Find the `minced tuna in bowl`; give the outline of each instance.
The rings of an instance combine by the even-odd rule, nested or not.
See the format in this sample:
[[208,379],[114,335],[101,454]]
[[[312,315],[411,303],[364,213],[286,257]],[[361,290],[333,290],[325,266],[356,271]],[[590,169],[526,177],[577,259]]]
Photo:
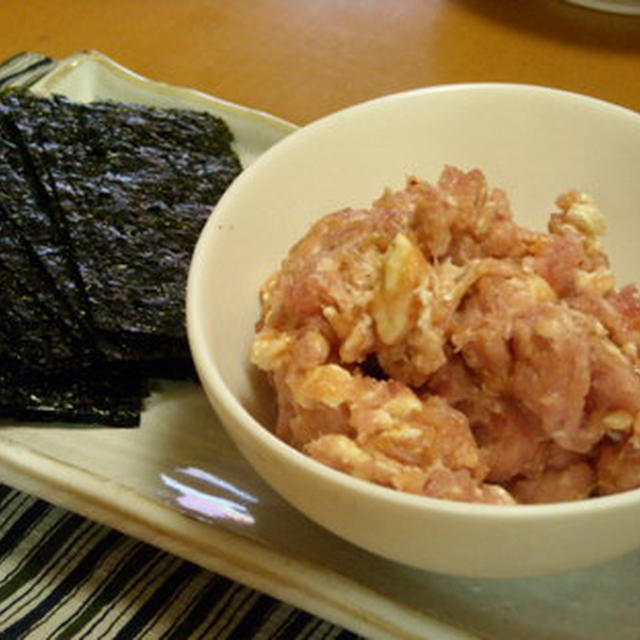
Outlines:
[[252,349],[252,362],[267,373],[278,400],[277,436],[309,456],[338,470],[397,490],[451,500],[499,504],[560,502],[620,492],[640,486],[640,381],[638,354],[640,339],[640,296],[634,284],[618,288],[601,244],[606,220],[590,196],[572,190],[559,197],[545,233],[520,227],[514,220],[506,193],[488,186],[482,171],[445,167],[436,185],[411,177],[402,191],[387,191],[366,210],[346,209],[325,216],[291,249],[278,271],[266,281],[261,292],[261,315]]

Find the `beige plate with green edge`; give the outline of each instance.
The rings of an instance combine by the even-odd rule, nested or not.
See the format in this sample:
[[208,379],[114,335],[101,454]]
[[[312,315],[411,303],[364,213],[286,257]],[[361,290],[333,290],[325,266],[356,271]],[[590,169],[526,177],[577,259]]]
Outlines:
[[[115,528],[342,625],[369,638],[425,638],[440,640],[490,638],[494,640],[600,639],[637,640],[640,621],[636,593],[640,564],[640,552],[589,570],[557,576],[520,580],[487,580],[455,578],[414,570],[375,557],[322,530],[290,507],[257,476],[228,439],[199,387],[189,384],[171,384],[152,396],[138,429],[88,429],[51,426],[5,426],[0,431],[0,480]],[[235,146],[244,166],[296,127],[280,119],[193,91],[147,80],[94,51],[70,56],[31,88],[41,94],[59,93],[77,100],[111,99],[152,105],[204,109],[225,118],[236,138]]]

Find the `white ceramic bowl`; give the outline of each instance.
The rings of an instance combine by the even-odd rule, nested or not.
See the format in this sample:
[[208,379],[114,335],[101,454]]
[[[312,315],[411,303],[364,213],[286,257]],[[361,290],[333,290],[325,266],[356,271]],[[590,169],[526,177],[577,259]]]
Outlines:
[[435,181],[445,163],[484,170],[491,184],[508,190],[518,222],[542,228],[558,194],[574,186],[595,196],[608,216],[611,228],[607,244],[621,282],[631,281],[640,271],[638,220],[640,213],[640,114],[587,97],[534,86],[499,84],[473,84],[436,87],[388,96],[338,112],[301,129],[276,144],[241,175],[222,198],[202,234],[193,257],[187,295],[188,332],[195,362],[208,397],[240,450],[260,474],[280,494],[316,522],[357,545],[391,559],[429,570],[479,577],[539,575],[578,568],[609,559],[640,546],[640,491],[566,504],[505,507],[451,502],[399,493],[334,471],[294,450],[273,436],[270,392],[248,359],[258,307],[258,288],[315,219],[344,206],[367,206],[386,186],[402,187],[408,173]]

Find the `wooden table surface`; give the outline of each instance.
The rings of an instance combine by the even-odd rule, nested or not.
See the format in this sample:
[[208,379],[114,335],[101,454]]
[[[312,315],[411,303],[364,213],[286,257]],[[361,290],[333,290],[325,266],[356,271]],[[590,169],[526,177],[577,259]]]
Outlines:
[[179,0],[3,0],[0,4],[0,59],[28,49],[60,58],[82,49],[96,49],[148,77],[194,88],[304,124],[334,110],[386,93],[435,84],[476,81],[503,81],[541,84],[585,93],[640,110],[640,18],[600,13],[555,0]]

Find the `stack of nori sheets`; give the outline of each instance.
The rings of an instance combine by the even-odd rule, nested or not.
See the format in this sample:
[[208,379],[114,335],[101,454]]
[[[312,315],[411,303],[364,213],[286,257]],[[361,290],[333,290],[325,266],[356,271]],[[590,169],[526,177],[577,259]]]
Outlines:
[[232,136],[224,121],[205,113],[104,102],[78,104],[61,97],[41,98],[23,91],[0,91],[0,376],[0,419],[90,423],[119,426],[137,426],[142,403],[149,390],[148,378],[179,378],[193,375],[184,328],[184,296],[189,260],[200,230],[221,195],[242,168],[231,148]]

